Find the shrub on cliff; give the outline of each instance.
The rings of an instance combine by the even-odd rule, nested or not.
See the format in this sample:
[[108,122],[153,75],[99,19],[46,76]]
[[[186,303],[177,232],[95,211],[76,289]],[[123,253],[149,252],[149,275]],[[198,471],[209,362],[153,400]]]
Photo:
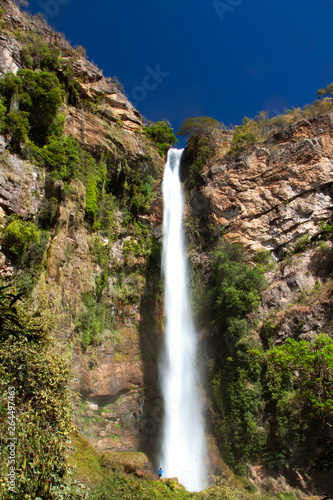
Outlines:
[[[42,498],[46,500],[66,499],[83,497],[71,482],[71,470],[66,462],[69,434],[73,428],[70,394],[68,387],[70,373],[68,362],[56,353],[47,331],[48,327],[46,319],[41,316],[40,311],[35,311],[32,302],[24,304],[20,307],[11,305],[16,294],[8,291],[7,305],[15,321],[0,345],[0,385],[0,413],[5,417],[0,420],[1,435],[6,439],[16,437],[9,443],[14,443],[14,461],[13,466],[16,472],[15,494],[9,490],[7,471],[9,457],[8,452],[2,455],[0,462],[0,497],[8,499],[21,498]],[[1,307],[0,318],[4,316]],[[2,289],[1,296],[6,293]]]
[[40,271],[41,273],[44,252],[49,239],[49,233],[46,231],[40,231],[33,222],[23,221],[19,219],[15,219],[9,218],[6,226],[2,234],[1,243],[1,250],[13,263],[21,269],[17,277],[17,281],[20,287],[26,291],[31,290],[38,278]]
[[245,125],[236,128],[231,144],[231,151],[235,152],[239,152],[245,149],[252,147],[257,142],[257,138],[255,134],[249,130],[247,124],[243,124]]
[[48,44],[38,35],[32,32],[24,33],[24,43],[20,52],[23,65],[28,69],[34,70],[38,69],[50,71],[54,71],[59,65],[60,49],[54,45]]
[[200,136],[198,137],[206,136],[216,131],[222,130],[226,129],[225,125],[212,117],[202,116],[203,117],[190,118],[186,119],[181,125],[177,134],[178,135],[186,137],[187,136]]
[[40,233],[34,223],[15,219],[6,226],[2,235],[2,251],[15,262],[18,263],[24,254],[32,246],[39,243],[40,239]]
[[270,433],[269,438],[270,449],[267,454],[274,466],[282,460],[286,461],[294,457],[297,447],[301,444],[310,451],[314,446],[322,452],[314,457],[309,455],[308,464],[321,470],[330,470],[333,466],[333,443],[329,438],[333,422],[333,339],[325,335],[320,335],[312,341],[287,339],[285,343],[266,352],[264,356],[265,367],[263,379],[266,393]]
[[221,413],[221,419],[215,428],[226,457],[232,465],[238,464],[240,469],[243,462],[264,448],[267,436],[263,423],[263,399],[261,379],[262,360],[253,352],[261,347],[250,335],[250,326],[249,315],[257,309],[260,303],[260,292],[265,285],[264,268],[262,264],[252,264],[248,259],[243,245],[222,242],[216,247],[211,260],[211,278],[202,303],[203,315],[209,314],[211,326],[215,331],[214,340],[214,360],[211,366],[210,375],[216,403]]
[[319,89],[317,93],[318,97],[321,99],[323,99],[325,97],[333,98],[333,83],[332,83],[325,88],[325,89],[323,88]]
[[19,150],[21,142],[24,142],[27,136],[38,146],[43,146],[52,132],[52,127],[55,123],[58,109],[63,100],[64,92],[55,74],[43,71],[38,73],[31,70],[28,69],[24,70],[19,70],[15,76],[13,73],[6,73],[0,81],[0,96],[4,99],[4,103],[7,109],[7,114],[4,120],[3,131],[12,136],[11,146],[15,151]]
[[5,105],[4,106],[3,101],[0,97],[0,127],[1,125],[1,124],[6,114],[6,110],[7,112]]
[[175,136],[171,127],[164,121],[160,121],[147,126],[144,130],[146,136],[153,140],[157,144],[158,148],[159,154],[163,157],[168,150],[171,146],[175,146],[178,142],[177,138]]
[[259,292],[265,287],[264,271],[263,266],[257,264],[251,266],[247,261],[244,247],[238,244],[231,244],[227,242],[223,242],[218,246],[214,252],[211,263],[212,280],[211,281],[209,296],[212,303],[214,317],[220,328],[229,332],[236,341],[240,338],[236,333],[235,324],[246,318],[248,314],[257,309],[260,303],[260,299]]

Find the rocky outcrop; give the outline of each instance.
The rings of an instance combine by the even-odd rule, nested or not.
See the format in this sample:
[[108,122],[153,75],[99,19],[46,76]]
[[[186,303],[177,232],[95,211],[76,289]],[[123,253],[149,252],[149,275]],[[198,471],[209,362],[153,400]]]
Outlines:
[[[31,17],[27,14],[20,11],[13,3],[6,0],[0,0],[0,5],[4,10],[4,20],[8,31],[0,36],[0,76],[9,71],[15,73],[25,65],[20,51],[24,45],[24,35],[31,33],[35,36],[39,36],[47,43],[59,49],[63,67],[70,66],[81,98],[101,101],[98,112],[101,118],[93,115],[81,105],[78,110],[75,106],[69,106],[67,110],[67,129],[69,134],[74,136],[81,142],[95,147],[100,146],[103,139],[108,144],[107,137],[113,137],[112,128],[122,127],[127,147],[132,140],[126,140],[126,132],[130,133],[142,129],[143,123],[140,113],[136,110],[124,94],[118,90],[116,85],[112,83],[110,78],[105,78],[102,72],[92,63],[75,51],[63,36],[56,32],[45,22],[37,17]],[[17,38],[14,30],[22,32],[23,36]],[[109,122],[109,127],[104,126]]]
[[205,168],[202,174],[204,185],[192,194],[191,205],[198,214],[203,213],[211,216],[216,225],[228,229],[227,238],[234,242],[240,242],[252,250],[261,251],[265,250],[274,251],[278,257],[301,236],[307,234],[311,237],[316,236],[320,230],[319,223],[330,218],[332,212],[333,154],[332,138],[333,134],[333,115],[329,114],[309,121],[304,120],[291,126],[286,130],[277,134],[249,152],[238,155],[225,154],[211,166]]
[[44,195],[44,172],[34,165],[22,160],[15,155],[11,155],[4,151],[5,141],[4,137],[0,135],[0,219],[6,215],[15,214],[27,218],[36,215],[40,201]]

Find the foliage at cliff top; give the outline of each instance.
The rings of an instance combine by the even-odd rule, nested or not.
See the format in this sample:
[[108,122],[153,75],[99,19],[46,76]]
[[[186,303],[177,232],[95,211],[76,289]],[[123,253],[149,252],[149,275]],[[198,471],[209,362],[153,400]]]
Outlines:
[[179,140],[175,136],[172,129],[168,123],[164,121],[160,121],[147,126],[144,130],[146,136],[150,138],[157,144],[159,153],[163,157],[170,147],[171,146],[176,146]]
[[320,100],[326,97],[331,98],[333,98],[333,83],[331,83],[324,89],[322,88],[318,90],[317,94]]
[[187,119],[181,124],[177,135],[184,136],[189,136],[193,135],[198,136],[204,136],[218,130],[225,130],[226,128],[224,124],[218,121],[211,117],[203,116],[199,116],[201,117],[189,118]]
[[324,89],[320,89],[317,93],[319,100],[314,101],[311,105],[307,105],[302,108],[299,107],[285,110],[285,112],[272,117],[265,111],[261,111],[254,119],[244,117],[242,124],[235,127],[235,131],[229,152],[238,153],[248,148],[250,148],[258,142],[262,142],[280,130],[303,119],[307,120],[333,111],[332,103],[333,93],[333,84],[331,84]]
[[[304,106],[304,108],[293,108],[270,118],[268,112],[262,110],[255,119],[244,117],[242,124],[235,127],[229,150],[230,153],[239,153],[265,140],[278,131],[302,119],[309,119],[322,114],[333,111],[332,105],[333,91],[333,83],[324,89],[320,89],[317,94],[320,100],[316,101],[310,105]],[[181,125],[177,135],[184,136],[191,136],[187,144],[187,148],[193,151],[196,158],[198,147],[198,139],[207,137],[214,132],[226,129],[225,125],[211,117],[187,118]],[[205,161],[208,162],[215,145],[210,141],[209,147],[206,151],[202,151]],[[194,174],[194,180],[190,185],[195,185],[195,180],[199,181],[199,176]],[[198,165],[194,165],[194,170],[198,172]]]

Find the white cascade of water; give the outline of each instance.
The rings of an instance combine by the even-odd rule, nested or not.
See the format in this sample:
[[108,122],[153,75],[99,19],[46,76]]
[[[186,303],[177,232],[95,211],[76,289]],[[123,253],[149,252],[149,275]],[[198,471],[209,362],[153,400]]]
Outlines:
[[184,203],[179,173],[180,162],[183,150],[170,149],[168,155],[163,180],[164,215],[163,224],[163,246],[162,269],[165,281],[165,301],[166,319],[165,346],[160,365],[161,390],[163,395],[165,412],[163,427],[162,443],[159,466],[163,468],[163,477],[176,477],[190,491],[201,491],[205,485],[205,448],[204,427],[196,366],[196,351],[197,337],[193,322],[189,301],[187,263],[185,253],[184,234],[182,224]]

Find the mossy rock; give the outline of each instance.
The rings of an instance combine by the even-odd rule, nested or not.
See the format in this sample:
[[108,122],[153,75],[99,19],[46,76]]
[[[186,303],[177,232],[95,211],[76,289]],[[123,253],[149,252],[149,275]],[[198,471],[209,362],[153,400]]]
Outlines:
[[68,461],[77,469],[77,476],[78,480],[88,485],[88,486],[96,484],[103,480],[103,476],[104,470],[102,464],[102,455],[96,451],[84,437],[78,434],[71,435],[71,439],[74,450],[73,454]]
[[168,479],[164,479],[163,482],[165,484],[169,487],[171,491],[186,491],[183,485],[179,483],[178,478],[166,478]]
[[148,470],[149,468],[149,461],[147,457],[144,453],[140,452],[109,452],[107,453],[103,453],[102,458],[102,462],[103,466],[109,471],[117,472],[136,473],[137,471]]

